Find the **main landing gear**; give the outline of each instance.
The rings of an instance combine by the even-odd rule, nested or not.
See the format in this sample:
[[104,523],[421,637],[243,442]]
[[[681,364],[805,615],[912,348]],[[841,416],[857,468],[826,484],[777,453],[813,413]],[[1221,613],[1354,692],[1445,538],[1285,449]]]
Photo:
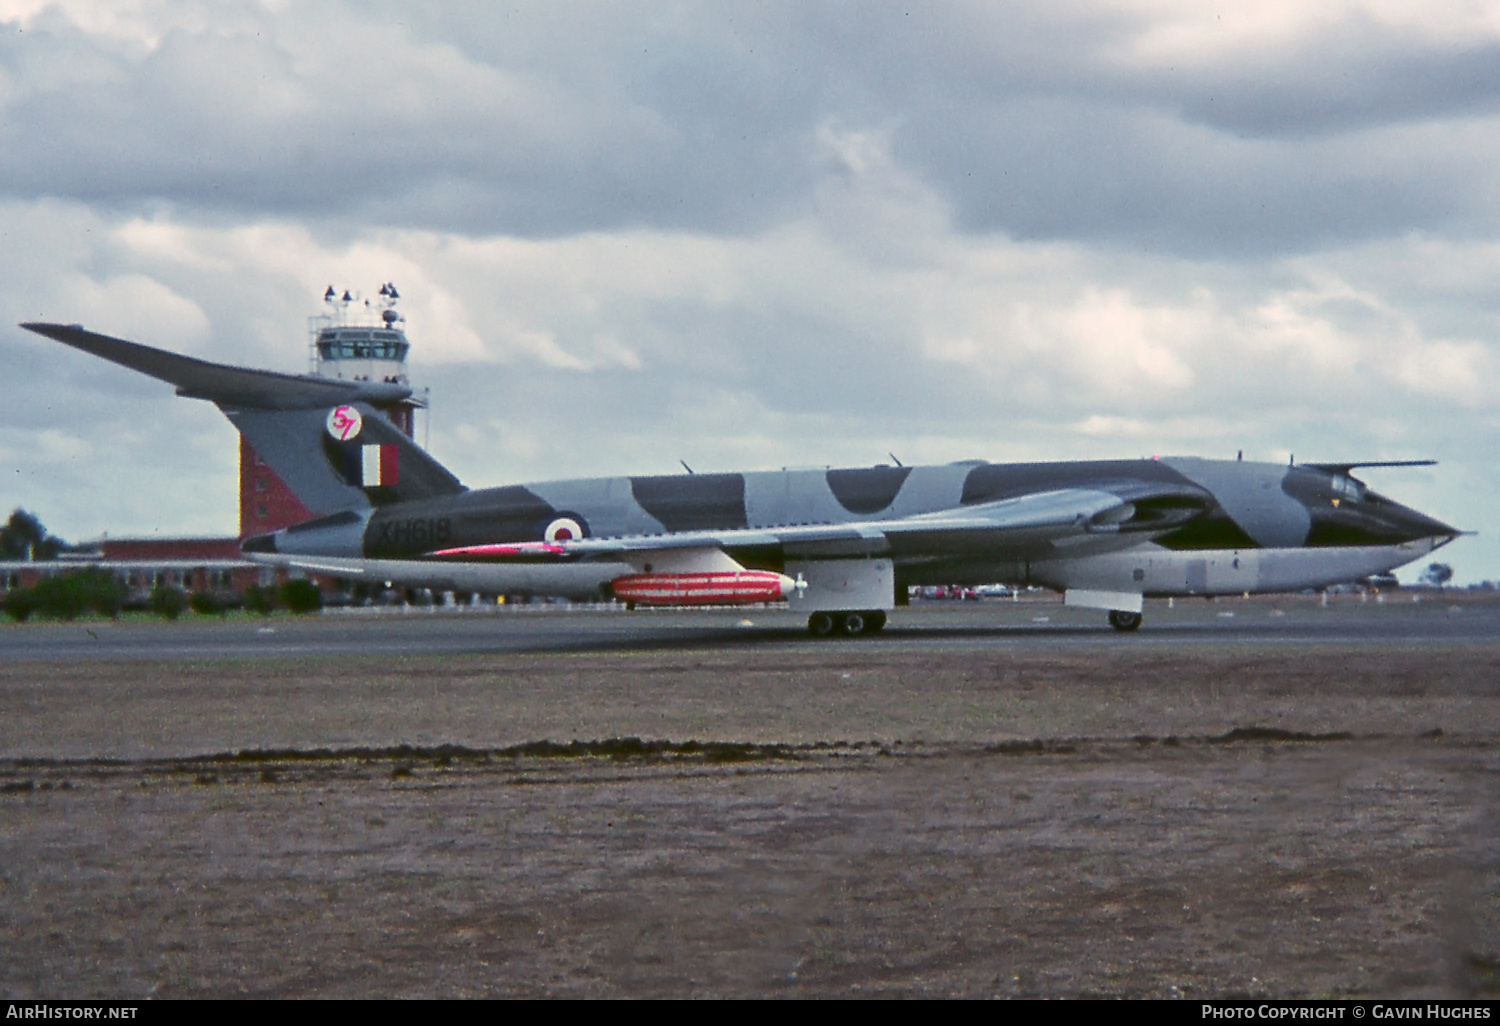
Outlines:
[[1138,629],[1142,622],[1142,614],[1133,612],[1115,610],[1108,613],[1108,622],[1116,631],[1125,632],[1132,632]]
[[870,611],[836,612],[816,612],[810,615],[808,622],[808,630],[812,636],[821,638],[841,636],[850,637],[875,634],[885,626],[887,614],[883,611],[874,610]]

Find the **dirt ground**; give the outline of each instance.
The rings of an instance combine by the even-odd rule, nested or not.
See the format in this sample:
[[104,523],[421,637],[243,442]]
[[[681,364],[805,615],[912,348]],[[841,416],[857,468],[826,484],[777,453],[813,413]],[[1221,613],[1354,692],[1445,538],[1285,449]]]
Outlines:
[[1144,638],[1128,647],[936,645],[911,652],[781,643],[745,649],[427,657],[397,661],[324,660],[0,664],[0,994],[5,997],[414,996],[1500,996],[1500,644],[1158,647]]

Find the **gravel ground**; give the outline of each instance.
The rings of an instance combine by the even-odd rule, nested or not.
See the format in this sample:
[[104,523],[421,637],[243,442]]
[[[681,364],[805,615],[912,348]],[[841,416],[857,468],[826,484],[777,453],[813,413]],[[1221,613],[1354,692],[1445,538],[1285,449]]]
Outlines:
[[990,647],[971,638],[901,649],[779,643],[732,649],[427,656],[404,659],[210,659],[168,662],[31,661],[0,666],[0,994],[6,997],[387,996],[1500,996],[1500,643],[1159,647],[1144,635],[1123,645]]

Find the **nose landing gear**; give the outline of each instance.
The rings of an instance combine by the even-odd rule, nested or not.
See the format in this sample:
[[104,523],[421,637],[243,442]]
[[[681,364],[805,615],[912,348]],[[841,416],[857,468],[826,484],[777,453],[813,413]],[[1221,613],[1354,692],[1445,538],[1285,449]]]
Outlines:
[[816,612],[810,615],[808,622],[808,632],[815,637],[822,638],[838,636],[851,637],[875,634],[885,626],[887,616],[883,610],[866,611],[838,612]]

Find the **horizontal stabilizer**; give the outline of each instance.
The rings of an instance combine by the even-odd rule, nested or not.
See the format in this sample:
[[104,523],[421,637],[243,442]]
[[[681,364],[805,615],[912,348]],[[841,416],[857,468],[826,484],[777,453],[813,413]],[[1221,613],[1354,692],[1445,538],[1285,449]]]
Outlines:
[[226,406],[266,409],[299,409],[334,406],[361,400],[376,405],[393,403],[409,397],[412,391],[407,386],[391,383],[356,382],[243,368],[210,362],[87,331],[82,326],[33,322],[20,324],[22,328],[174,385],[179,395],[209,400]]
[[[395,502],[455,495],[465,490],[463,484],[378,411],[411,396],[411,388],[400,384],[350,381],[306,375],[291,375],[214,363],[87,331],[79,325],[24,323],[23,328],[176,386],[178,394],[214,402],[310,513],[321,516]],[[330,411],[349,411],[350,437],[331,435]]]

